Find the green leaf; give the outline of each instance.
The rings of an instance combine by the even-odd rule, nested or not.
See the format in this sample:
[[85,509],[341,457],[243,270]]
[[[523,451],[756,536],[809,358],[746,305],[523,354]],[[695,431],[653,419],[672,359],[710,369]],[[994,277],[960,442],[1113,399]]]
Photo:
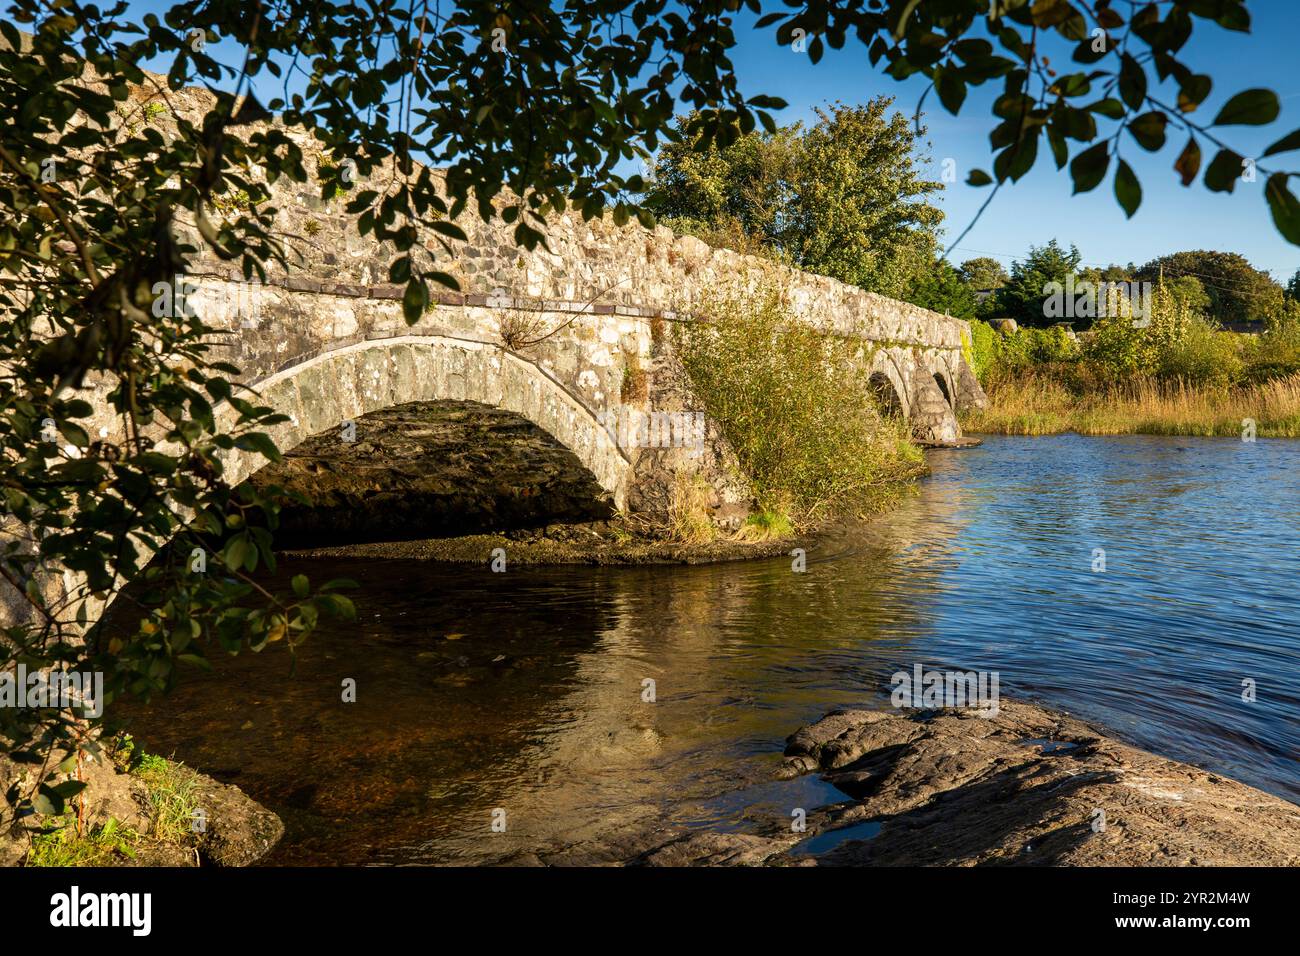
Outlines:
[[282,460],[282,456],[272,439],[264,433],[258,432],[250,432],[240,435],[235,441],[236,448],[259,453],[272,462],[278,462]]
[[175,471],[179,461],[167,455],[154,451],[148,451],[135,456],[134,460],[137,465],[146,470],[159,474],[170,474]]
[[360,586],[356,580],[347,578],[336,578],[328,581],[320,587],[320,591],[327,591],[342,588],[359,588]]
[[69,800],[86,788],[88,782],[77,780],[70,780],[54,785],[51,789],[61,797],[65,801]]
[[1114,188],[1116,197],[1120,205],[1124,210],[1128,219],[1132,217],[1140,205],[1142,197],[1142,191],[1139,181],[1126,161],[1119,159],[1114,180]]
[[320,596],[319,600],[327,609],[337,617],[349,620],[354,620],[356,615],[354,603],[346,596],[336,593],[331,593]]
[[1133,110],[1140,110],[1145,103],[1147,88],[1147,77],[1144,69],[1131,54],[1125,53],[1122,55],[1119,82],[1119,88],[1122,100]]
[[[1036,160],[1038,145],[1038,135],[1026,135],[1024,139],[1008,147],[995,157],[994,166],[994,174],[1000,182],[1008,180],[1017,181],[1031,169]],[[1041,127],[1032,130],[1036,134]]]
[[1300,245],[1300,203],[1288,188],[1289,173],[1277,173],[1269,177],[1266,185],[1265,194],[1277,229],[1292,245]]
[[1226,148],[1219,151],[1206,169],[1204,180],[1206,187],[1212,191],[1221,192],[1232,192],[1240,175],[1243,171],[1243,157],[1231,150]]
[[1123,103],[1112,97],[1108,97],[1084,107],[1089,111],[1094,112],[1113,120],[1118,120],[1122,118],[1125,112]]
[[1047,136],[1052,152],[1057,170],[1064,168],[1069,159],[1068,147],[1063,134],[1057,126],[1053,125],[1047,128]]
[[1128,124],[1128,130],[1134,138],[1144,149],[1154,152],[1162,148],[1165,142],[1168,119],[1164,113],[1157,111],[1151,111],[1135,118]]
[[223,552],[223,562],[232,572],[240,569],[250,551],[254,551],[244,535],[240,535],[231,539],[227,544]]
[[1284,152],[1300,149],[1300,129],[1297,129],[1272,144],[1263,152],[1262,156],[1268,156]]
[[1200,74],[1190,74],[1181,82],[1177,102],[1178,109],[1182,112],[1189,113],[1198,108],[1208,96],[1212,89],[1213,83],[1211,76]]
[[936,91],[944,107],[953,115],[958,114],[967,94],[967,85],[955,72],[937,67],[935,81]]
[[1263,125],[1273,122],[1280,113],[1280,105],[1276,94],[1271,90],[1256,88],[1244,91],[1231,98],[1223,107],[1215,118],[1213,125]]
[[1103,141],[1078,154],[1071,162],[1070,167],[1075,194],[1092,190],[1104,179],[1109,163],[1108,143]]
[[64,806],[62,799],[49,788],[42,785],[38,793],[32,797],[32,807],[39,815],[54,816],[63,812]]
[[977,168],[973,168],[968,175],[967,182],[968,185],[977,187],[990,185],[993,181],[987,172]]

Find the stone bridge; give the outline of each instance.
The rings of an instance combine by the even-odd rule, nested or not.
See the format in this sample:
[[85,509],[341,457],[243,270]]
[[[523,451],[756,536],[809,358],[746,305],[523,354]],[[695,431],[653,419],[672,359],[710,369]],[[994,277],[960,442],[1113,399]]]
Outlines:
[[[292,252],[294,267],[252,284],[212,255],[202,255],[179,286],[186,305],[219,331],[217,354],[242,369],[241,381],[289,419],[271,434],[288,459],[255,477],[313,491],[317,527],[286,527],[293,535],[431,537],[493,527],[608,515],[613,510],[661,515],[668,508],[676,474],[693,472],[708,481],[715,522],[733,526],[750,510],[751,490],[723,436],[694,401],[668,331],[673,324],[695,322],[720,293],[741,295],[779,288],[793,317],[831,334],[862,342],[863,380],[885,409],[907,417],[918,442],[946,445],[961,438],[954,411],[986,400],[968,363],[968,323],[759,258],[716,248],[669,231],[568,214],[550,218],[545,248],[527,251],[515,246],[509,225],[468,215],[458,222],[468,235],[447,254],[430,235],[420,244],[439,268],[457,278],[461,292],[439,294],[418,323],[408,327],[401,313],[401,287],[385,283],[393,251],[355,232],[341,198],[322,201],[316,182],[275,188],[276,226]],[[252,477],[264,460],[235,450],[227,463],[232,484]],[[359,500],[372,512],[392,506],[387,527],[349,528]],[[102,400],[88,430],[111,439],[121,427]],[[78,590],[77,581],[65,580],[62,593]]]
[[[536,468],[520,482],[549,501],[551,514],[576,515],[585,507],[573,497],[573,468],[562,485],[560,459],[579,462],[608,506],[626,511],[661,512],[666,508],[673,474],[682,470],[702,474],[712,487],[716,517],[732,521],[748,507],[749,489],[715,424],[697,407],[674,352],[670,326],[697,321],[716,296],[779,288],[792,315],[833,335],[862,341],[863,387],[876,393],[885,410],[908,417],[918,442],[945,445],[961,438],[954,411],[985,400],[968,362],[968,323],[759,258],[719,249],[669,231],[568,214],[550,218],[546,247],[527,252],[514,244],[509,226],[467,215],[458,221],[468,238],[436,256],[437,267],[456,277],[462,292],[440,294],[420,321],[409,327],[402,318],[401,287],[384,283],[393,251],[355,233],[340,200],[322,201],[315,183],[277,194],[278,226],[297,259],[294,270],[251,284],[206,258],[188,279],[187,305],[226,333],[226,354],[266,402],[292,419],[272,434],[292,464],[277,467],[276,481],[298,478],[328,499],[330,476],[353,477],[358,468],[376,468],[374,442],[391,445],[392,432],[419,430],[436,403],[448,403],[471,432],[502,434],[500,411],[537,426],[533,435],[520,437]],[[408,449],[408,467],[388,475],[399,498],[438,459],[457,458],[459,479],[470,483],[514,455],[498,446],[489,462],[437,427],[427,447]],[[348,488],[342,487],[329,526],[346,519]],[[256,463],[236,461],[233,478],[246,478]]]

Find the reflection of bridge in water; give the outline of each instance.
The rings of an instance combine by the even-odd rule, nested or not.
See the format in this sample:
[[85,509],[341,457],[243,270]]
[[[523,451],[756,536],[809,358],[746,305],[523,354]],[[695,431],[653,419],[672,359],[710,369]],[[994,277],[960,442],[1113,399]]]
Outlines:
[[[657,830],[714,816],[730,827],[733,811],[755,821],[789,815],[790,806],[765,806],[771,800],[835,797],[811,779],[773,789],[770,777],[784,737],[835,705],[886,702],[900,640],[928,629],[928,596],[939,584],[912,544],[935,548],[930,510],[907,505],[878,525],[849,531],[810,554],[809,573],[794,573],[789,559],[688,567],[586,568],[513,566],[504,576],[476,567],[353,559],[292,562],[283,572],[359,579],[357,623],[324,622],[290,679],[285,658],[251,654],[215,661],[215,674],[193,676],[150,706],[122,702],[130,730],[147,750],[169,754],[242,787],[285,819],[290,832],[269,863],[394,863],[613,860]],[[347,676],[357,681],[357,702],[339,703],[339,682]],[[506,811],[506,832],[492,832],[492,810]]]

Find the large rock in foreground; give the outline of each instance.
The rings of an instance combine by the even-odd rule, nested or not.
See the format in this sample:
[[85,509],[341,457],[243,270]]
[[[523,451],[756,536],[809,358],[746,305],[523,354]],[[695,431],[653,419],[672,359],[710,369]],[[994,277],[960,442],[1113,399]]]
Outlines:
[[1146,866],[1191,865],[1288,866],[1300,865],[1300,807],[1235,781],[1122,744],[1078,720],[1027,704],[1003,702],[997,716],[986,718],[967,711],[839,711],[789,737],[783,776],[816,771],[857,802],[809,815],[809,833],[876,821],[880,826],[869,839],[847,839],[811,860],[824,864],[871,865],[973,865],[978,864]]

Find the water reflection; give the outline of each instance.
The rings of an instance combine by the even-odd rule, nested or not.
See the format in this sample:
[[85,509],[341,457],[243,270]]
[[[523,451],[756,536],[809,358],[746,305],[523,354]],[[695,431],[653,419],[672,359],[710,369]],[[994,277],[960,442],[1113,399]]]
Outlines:
[[[224,660],[212,675],[190,679],[174,696],[133,714],[133,729],[143,743],[241,786],[285,816],[290,834],[269,862],[427,863],[495,861],[579,849],[594,859],[615,858],[645,829],[665,823],[743,829],[788,820],[790,810],[840,799],[816,779],[774,784],[770,774],[786,734],[835,706],[885,703],[891,672],[919,663],[1000,671],[1003,694],[1031,697],[1106,724],[1141,746],[1206,765],[1293,799],[1300,799],[1300,652],[1296,648],[1299,443],[1066,437],[992,440],[978,450],[934,454],[934,475],[897,512],[866,527],[845,529],[810,555],[807,573],[794,574],[787,559],[749,564],[649,569],[513,568],[506,574],[409,562],[309,562],[312,576],[346,575],[361,580],[358,622],[314,635],[292,679],[284,658],[269,653]],[[341,681],[357,679],[357,703],[340,702]],[[1258,682],[1258,701],[1240,700],[1244,678]],[[506,833],[490,830],[495,809],[506,811]],[[1106,572],[1091,571],[1095,548],[1106,550]]]

